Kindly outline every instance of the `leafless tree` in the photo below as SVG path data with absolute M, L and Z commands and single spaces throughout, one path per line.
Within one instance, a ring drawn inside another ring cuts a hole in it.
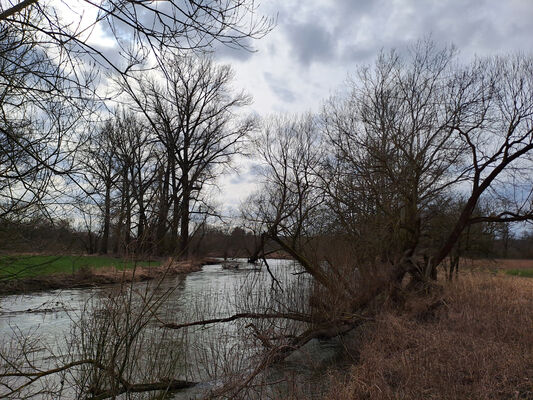
M 41 341 L 38 335 L 33 336 L 26 333 L 15 335 L 12 341 L 3 341 L 0 350 L 0 397 L 8 399 L 55 398 L 72 398 L 103 399 L 116 398 L 123 394 L 128 398 L 143 398 L 142 394 L 149 393 L 162 395 L 192 386 L 196 383 L 178 378 L 183 360 L 183 336 L 153 326 L 154 317 L 162 308 L 172 291 L 157 291 L 157 285 L 141 287 L 124 284 L 104 293 L 96 294 L 84 304 L 79 312 L 70 316 L 73 320 L 72 329 L 58 349 L 52 343 Z
M 0 218 L 22 218 L 24 212 L 31 214 L 47 195 L 47 202 L 52 201 L 53 197 L 46 189 L 51 181 L 52 176 L 66 175 L 73 168 L 71 155 L 75 148 L 75 142 L 69 141 L 73 132 L 83 128 L 85 124 L 84 118 L 92 109 L 91 102 L 76 98 L 68 83 L 58 78 L 62 69 L 46 54 L 40 51 L 29 34 L 21 34 L 10 29 L 2 29 L 0 33 L 0 140 L 1 144 L 0 157 Z M 70 102 L 63 101 L 66 95 L 72 96 Z
M 111 221 L 112 193 L 118 179 L 116 150 L 114 144 L 115 127 L 112 121 L 109 121 L 95 133 L 91 132 L 87 135 L 82 148 L 79 154 L 84 177 L 87 187 L 84 194 L 96 204 L 101 209 L 103 222 L 101 243 L 99 251 L 105 255 L 108 251 L 108 246 L 110 237 Z
M 154 164 L 157 159 L 148 127 L 143 119 L 136 116 L 132 112 L 119 111 L 115 119 L 115 134 L 113 138 L 113 145 L 116 152 L 116 166 L 118 175 L 117 186 L 117 191 L 120 203 L 115 235 L 115 250 L 120 242 L 127 248 L 133 251 L 141 251 L 146 247 L 148 225 L 150 218 L 151 204 L 154 194 L 152 188 L 155 179 L 156 169 Z
M 331 158 L 328 191 L 333 208 L 348 230 L 374 250 L 370 257 L 379 256 L 382 260 L 396 263 L 404 256 L 412 256 L 420 241 L 425 208 L 445 194 L 448 189 L 464 180 L 461 161 L 466 148 L 448 127 L 458 113 L 461 106 L 448 103 L 455 94 L 448 78 L 452 68 L 453 49 L 437 50 L 430 45 L 418 45 L 407 62 L 394 52 L 380 55 L 373 69 L 361 68 L 346 98 L 335 98 L 329 101 L 323 114 L 325 130 L 335 157 Z
M 45 2 L 34 0 L 15 2 L 7 0 L 0 2 L 0 106 L 2 110 L 1 134 L 2 148 L 0 170 L 2 182 L 2 214 L 13 216 L 53 192 L 45 190 L 52 176 L 73 174 L 73 166 L 69 161 L 80 135 L 79 122 L 94 122 L 94 115 L 89 117 L 95 106 L 106 108 L 101 101 L 107 99 L 104 72 L 126 76 L 138 69 L 142 71 L 156 67 L 162 62 L 161 51 L 178 55 L 187 50 L 210 50 L 217 44 L 251 49 L 250 40 L 262 37 L 272 28 L 272 20 L 257 16 L 254 1 L 242 0 L 219 2 L 174 1 L 164 3 L 116 1 L 99 2 L 81 1 L 75 3 L 63 1 Z M 105 32 L 115 49 L 111 53 L 93 39 L 99 32 Z
M 272 20 L 262 17 L 255 17 L 256 7 L 255 1 L 241 0 L 233 0 L 221 2 L 170 1 L 164 4 L 157 4 L 146 1 L 135 3 L 124 1 L 110 1 L 99 3 L 83 0 L 74 4 L 61 1 L 45 4 L 36 0 L 25 0 L 16 4 L 6 1 L 1 4 L 0 21 L 20 30 L 34 33 L 40 36 L 42 43 L 50 43 L 62 49 L 66 49 L 74 55 L 86 55 L 101 63 L 118 69 L 104 52 L 89 44 L 87 39 L 96 28 L 108 29 L 118 47 L 128 55 L 145 55 L 149 52 L 157 52 L 163 47 L 181 51 L 185 49 L 205 49 L 218 42 L 227 45 L 242 47 L 250 47 L 246 40 L 262 37 L 272 28 Z M 130 47 L 130 41 L 135 41 L 135 46 Z M 71 18 L 65 17 L 61 18 L 61 14 L 67 14 Z M 35 19 L 29 18 L 35 14 Z
M 470 185 L 467 201 L 448 237 L 434 256 L 432 266 L 433 270 L 443 260 L 466 228 L 473 224 L 484 222 L 513 222 L 531 220 L 533 216 L 532 189 L 529 177 L 531 172 L 531 152 L 533 148 L 533 59 L 519 55 L 506 57 L 498 57 L 477 61 L 458 76 L 461 97 L 456 98 L 457 102 L 468 99 L 462 109 L 462 119 L 456 118 L 449 127 L 468 148 L 468 158 L 465 162 L 469 169 L 468 181 Z M 499 201 L 500 206 L 491 210 L 489 215 L 474 216 L 473 212 L 482 198 L 488 196 L 507 201 Z M 512 192 L 507 185 L 512 185 Z
M 502 191 L 501 180 L 513 178 L 527 184 L 524 178 L 529 168 L 528 153 L 532 147 L 530 77 L 531 60 L 522 56 L 476 61 L 472 66 L 462 67 L 455 62 L 452 49 L 438 50 L 431 43 L 421 42 L 412 48 L 408 60 L 395 53 L 381 55 L 373 69 L 362 68 L 348 95 L 331 99 L 323 113 L 326 133 L 334 153 L 329 165 L 330 173 L 325 181 L 331 203 L 339 218 L 358 239 L 364 241 L 371 237 L 374 243 L 372 255 L 397 266 L 398 281 L 408 272 L 421 280 L 425 276 L 435 277 L 437 267 L 448 255 L 465 229 L 471 224 L 479 222 L 518 221 L 531 218 L 530 189 L 522 187 L 522 202 L 515 210 L 503 209 L 492 217 L 474 217 L 473 213 L 481 198 Z M 427 210 L 448 196 L 461 193 L 466 186 L 471 189 L 460 215 L 439 250 L 424 248 L 424 238 L 432 233 L 427 231 L 433 215 Z
M 243 208 L 245 220 L 262 223 L 263 237 L 276 243 L 279 247 L 304 265 L 318 281 L 327 282 L 320 269 L 314 269 L 312 264 L 308 263 L 302 253 L 308 243 L 308 239 L 319 233 L 317 227 L 320 223 L 320 214 L 324 200 L 318 185 L 317 171 L 322 153 L 320 147 L 316 120 L 311 114 L 297 118 L 274 118 L 264 124 L 263 131 L 255 141 L 254 146 L 262 161 L 263 187 L 261 191 L 253 195 L 248 200 L 252 207 Z
M 167 229 L 167 216 L 172 206 L 173 208 L 170 225 L 173 241 L 176 241 L 179 227 L 180 243 L 178 251 L 183 255 L 187 255 L 190 235 L 189 228 L 192 212 L 206 202 L 202 195 L 206 185 L 212 185 L 216 176 L 229 166 L 233 156 L 241 151 L 243 142 L 247 135 L 254 126 L 253 120 L 237 114 L 238 110 L 249 103 L 249 97 L 242 93 L 234 93 L 230 86 L 233 74 L 229 66 L 218 66 L 209 58 L 181 57 L 170 60 L 164 69 L 167 73 L 163 83 L 141 77 L 132 85 L 122 85 L 138 109 L 146 118 L 152 130 L 153 139 L 160 150 L 159 177 L 161 184 L 159 195 L 160 203 L 157 240 L 161 241 Z
M 271 239 L 296 260 L 313 281 L 309 313 L 318 327 L 320 320 L 331 328 L 325 336 L 339 334 L 369 317 L 385 298 L 396 299 L 403 291 L 430 287 L 448 257 L 453 261 L 471 234 L 480 236 L 493 231 L 493 223 L 531 220 L 531 151 L 533 147 L 533 109 L 531 59 L 523 56 L 483 59 L 466 66 L 457 63 L 452 49 L 438 50 L 432 43 L 420 42 L 403 57 L 393 52 L 379 57 L 374 67 L 362 68 L 348 91 L 329 100 L 322 115 L 304 123 L 292 121 L 266 125 L 258 148 L 265 174 L 264 186 L 252 198 L 245 217 L 262 224 L 263 235 Z M 445 212 L 434 212 L 444 205 L 454 206 Z M 504 185 L 513 181 L 514 192 Z M 439 224 L 439 218 L 444 218 L 446 224 Z

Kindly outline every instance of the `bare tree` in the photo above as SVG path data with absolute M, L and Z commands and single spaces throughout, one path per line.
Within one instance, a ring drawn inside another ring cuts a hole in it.
M 124 89 L 149 122 L 151 127 L 153 136 L 162 156 L 159 170 L 162 181 L 161 202 L 158 241 L 166 231 L 165 226 L 168 212 L 172 206 L 173 210 L 170 226 L 174 242 L 177 237 L 178 225 L 180 236 L 179 252 L 187 257 L 190 233 L 189 228 L 192 213 L 197 205 L 207 204 L 202 196 L 206 185 L 213 185 L 216 176 L 229 166 L 233 156 L 241 151 L 243 141 L 254 125 L 253 119 L 240 117 L 235 113 L 250 102 L 249 97 L 242 93 L 234 93 L 230 86 L 233 74 L 229 66 L 217 66 L 208 58 L 181 57 L 170 60 L 165 68 L 167 72 L 166 79 L 163 84 L 140 77 L 135 90 L 129 85 L 124 85 Z
M 114 127 L 113 122 L 109 121 L 95 133 L 90 132 L 80 152 L 80 162 L 83 166 L 83 174 L 86 184 L 85 193 L 90 200 L 91 198 L 101 210 L 102 216 L 102 234 L 99 251 L 107 255 L 110 236 L 111 222 L 112 192 L 114 189 L 118 178 L 116 150 L 113 143 L 114 131 Z
M 330 100 L 323 115 L 326 133 L 335 154 L 331 159 L 329 179 L 326 183 L 332 206 L 349 231 L 373 248 L 372 257 L 378 256 L 384 261 L 396 263 L 403 257 L 411 257 L 419 245 L 427 215 L 423 211 L 465 178 L 461 160 L 466 148 L 448 126 L 457 117 L 462 105 L 449 104 L 455 88 L 448 83 L 453 59 L 453 49 L 437 50 L 430 44 L 420 44 L 414 49 L 408 64 L 395 52 L 380 55 L 374 69 L 361 68 L 347 98 Z
M 201 2 L 196 1 L 155 3 L 151 2 L 108 1 L 96 3 L 90 1 L 68 2 L 46 2 L 30 0 L 16 3 L 9 1 L 0 1 L 0 79 L 1 135 L 2 147 L 0 172 L 2 176 L 2 214 L 13 216 L 39 201 L 45 195 L 48 181 L 59 174 L 70 175 L 74 172 L 69 160 L 81 130 L 79 124 L 93 119 L 88 117 L 95 105 L 105 108 L 101 101 L 108 98 L 103 72 L 126 75 L 138 68 L 143 72 L 162 63 L 161 52 L 180 54 L 185 50 L 208 50 L 218 43 L 225 45 L 250 49 L 250 40 L 261 37 L 272 28 L 272 20 L 260 17 L 255 18 L 256 7 L 253 1 Z M 95 42 L 93 35 L 104 31 L 113 42 L 114 49 L 112 53 Z M 12 160 L 21 160 L 15 167 Z
M 58 46 L 65 46 L 68 41 L 75 41 L 75 51 L 84 52 L 102 62 L 110 62 L 105 54 L 88 44 L 86 39 L 98 24 L 107 25 L 120 47 L 126 51 L 128 40 L 135 40 L 137 45 L 142 48 L 141 52 L 159 50 L 163 43 L 166 47 L 178 50 L 207 48 L 216 42 L 234 46 L 247 47 L 246 39 L 261 37 L 271 29 L 271 21 L 263 17 L 253 18 L 256 7 L 253 1 L 242 0 L 202 3 L 191 1 L 180 2 L 172 1 L 162 5 L 149 2 L 135 3 L 124 1 L 110 1 L 99 4 L 84 0 L 71 5 L 61 1 L 49 4 L 43 4 L 37 0 L 26 0 L 14 5 L 8 2 L 2 3 L 0 20 L 24 31 L 33 31 L 41 34 L 46 42 L 51 42 Z M 72 15 L 72 20 L 78 19 L 78 24 L 74 25 L 70 21 L 60 18 L 61 10 L 68 10 Z M 28 19 L 31 14 L 36 14 L 35 20 Z
M 265 123 L 262 134 L 257 137 L 254 144 L 262 162 L 263 188 L 258 193 L 251 196 L 247 202 L 252 206 L 243 208 L 245 219 L 254 223 L 261 222 L 263 239 L 272 240 L 282 249 L 302 264 L 315 279 L 327 285 L 328 281 L 319 267 L 315 269 L 313 264 L 306 260 L 304 253 L 310 238 L 320 233 L 322 228 L 317 228 L 321 221 L 320 215 L 324 199 L 321 192 L 318 188 L 317 171 L 322 153 L 320 149 L 316 118 L 310 115 L 299 117 L 292 119 L 283 117 L 275 118 Z
M 71 154 L 75 149 L 75 142 L 68 140 L 76 130 L 83 129 L 85 116 L 92 111 L 91 102 L 76 98 L 67 82 L 59 79 L 61 68 L 46 54 L 40 51 L 29 34 L 20 34 L 12 29 L 2 29 L 0 35 L 0 218 L 13 218 L 22 217 L 24 212 L 31 213 L 48 195 L 47 202 L 52 201 L 54 196 L 47 189 L 52 176 L 66 175 L 73 167 Z M 70 102 L 63 101 L 65 95 L 72 96 Z
M 533 219 L 533 204 L 531 200 L 532 186 L 529 178 L 531 171 L 531 153 L 533 146 L 533 59 L 521 55 L 480 60 L 456 77 L 461 83 L 461 93 L 468 101 L 463 107 L 462 119 L 456 119 L 449 126 L 468 148 L 468 158 L 470 191 L 465 205 L 453 228 L 439 250 L 435 253 L 432 265 L 433 270 L 443 260 L 466 228 L 471 225 L 482 222 L 515 222 Z M 494 209 L 489 215 L 474 216 L 473 212 L 483 197 L 494 196 L 508 200 L 500 203 L 502 207 Z M 515 190 L 510 194 L 505 185 L 511 183 Z
M 532 218 L 528 190 L 522 187 L 522 203 L 513 211 L 504 209 L 492 217 L 472 217 L 481 197 L 503 192 L 500 179 L 523 179 L 529 170 L 528 153 L 531 149 L 531 131 L 530 60 L 523 57 L 481 60 L 468 67 L 461 67 L 454 62 L 452 50 L 438 51 L 431 43 L 421 42 L 412 49 L 407 61 L 395 53 L 381 55 L 373 69 L 365 68 L 361 70 L 348 96 L 329 101 L 324 114 L 325 128 L 334 153 L 329 166 L 331 172 L 325 181 L 331 203 L 341 222 L 361 241 L 373 236 L 374 245 L 371 254 L 397 266 L 398 282 L 407 271 L 418 279 L 436 275 L 436 268 L 448 255 L 467 226 L 477 222 L 518 221 Z M 440 249 L 429 249 L 424 246 L 432 216 L 428 210 L 447 196 L 460 193 L 467 184 L 471 190 L 460 216 Z
M 315 324 L 305 332 L 312 337 L 322 323 L 330 327 L 325 336 L 336 335 L 356 326 L 363 318 L 370 318 L 385 298 L 400 300 L 401 293 L 409 289 L 428 289 L 448 256 L 453 261 L 468 244 L 469 236 L 493 235 L 493 223 L 531 220 L 531 151 L 533 147 L 533 111 L 531 59 L 521 56 L 480 60 L 466 67 L 455 63 L 453 49 L 438 50 L 431 43 L 420 42 L 404 57 L 394 53 L 381 55 L 373 68 L 363 68 L 347 94 L 336 96 L 328 102 L 320 120 L 310 118 L 305 124 L 292 121 L 267 125 L 258 147 L 265 174 L 264 186 L 251 198 L 246 217 L 262 225 L 263 235 L 274 241 L 297 261 L 313 281 L 307 314 Z M 504 184 L 510 181 L 521 190 L 510 191 Z M 447 212 L 434 212 L 444 204 L 452 206 Z M 406 276 L 410 277 L 408 285 L 403 284 Z M 439 224 L 439 218 L 444 218 L 446 224 Z
M 130 248 L 134 251 L 141 251 L 145 249 L 147 239 L 150 205 L 154 195 L 151 189 L 155 178 L 156 168 L 154 164 L 157 159 L 148 127 L 142 119 L 130 112 L 120 111 L 117 115 L 115 121 L 116 132 L 113 138 L 113 145 L 116 150 L 117 160 L 118 185 L 117 189 L 120 199 L 119 221 L 116 225 L 117 229 L 115 240 L 122 241 L 126 249 Z M 123 236 L 117 233 L 123 231 Z M 135 243 L 131 242 L 135 237 Z
M 151 328 L 156 313 L 160 312 L 172 291 L 159 291 L 150 285 L 140 289 L 124 284 L 106 293 L 89 298 L 77 315 L 72 315 L 73 320 L 72 331 L 67 334 L 59 350 L 37 336 L 23 334 L 11 341 L 2 342 L 0 350 L 0 396 L 7 399 L 62 398 L 111 399 L 124 394 L 129 398 L 136 398 L 146 392 L 162 396 L 177 390 L 192 387 L 196 383 L 179 378 L 183 356 L 182 345 L 184 337 L 165 330 Z

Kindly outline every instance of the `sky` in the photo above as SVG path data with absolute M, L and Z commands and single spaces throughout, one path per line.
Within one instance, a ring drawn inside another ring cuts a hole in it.
M 417 40 L 429 37 L 438 44 L 457 46 L 462 58 L 470 58 L 476 55 L 499 54 L 518 51 L 531 52 L 533 48 L 533 0 L 320 0 L 294 1 L 282 0 L 269 0 L 258 9 L 263 15 L 277 17 L 277 23 L 273 31 L 262 39 L 253 42 L 256 52 L 218 48 L 215 56 L 222 62 L 232 64 L 237 73 L 237 84 L 249 91 L 255 99 L 254 109 L 262 115 L 273 112 L 302 111 L 318 107 L 324 98 L 341 85 L 348 74 L 359 65 L 371 63 L 381 49 L 401 48 L 413 43 Z
M 235 86 L 243 89 L 253 96 L 254 102 L 250 109 L 264 117 L 274 113 L 318 111 L 323 101 L 342 88 L 343 82 L 361 65 L 371 64 L 380 50 L 401 49 L 421 39 L 431 38 L 438 46 L 454 45 L 459 52 L 459 57 L 466 61 L 478 56 L 519 52 L 533 54 L 533 0 L 266 0 L 258 7 L 261 14 L 276 18 L 276 26 L 267 36 L 252 43 L 256 51 L 252 52 L 219 47 L 214 55 L 219 62 L 231 64 L 236 74 Z M 220 178 L 221 191 L 215 195 L 226 212 L 236 209 L 241 201 L 254 189 L 257 177 L 253 174 L 253 161 L 239 161 L 240 172 Z

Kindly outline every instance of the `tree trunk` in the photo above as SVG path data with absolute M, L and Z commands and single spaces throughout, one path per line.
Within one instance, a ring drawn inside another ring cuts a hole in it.
M 187 130 L 184 135 L 183 158 L 180 166 L 182 175 L 181 178 L 182 194 L 180 226 L 180 256 L 184 259 L 189 259 L 189 228 L 190 210 L 191 186 L 192 184 L 189 179 L 190 168 L 189 159 L 190 134 Z
M 180 216 L 181 214 L 179 196 L 179 189 L 178 180 L 176 176 L 176 170 L 174 167 L 172 170 L 172 199 L 173 211 L 171 227 L 171 241 L 173 248 L 171 250 L 175 252 L 180 250 L 178 244 L 179 239 L 178 234 L 180 226 Z
M 138 201 L 139 205 L 139 217 L 137 231 L 137 251 L 143 252 L 145 248 L 145 238 L 144 236 L 145 232 L 146 218 L 144 206 L 144 197 L 143 193 L 140 193 Z
M 188 189 L 183 191 L 183 197 L 181 205 L 181 216 L 180 243 L 180 256 L 185 259 L 188 259 L 189 255 L 189 223 L 190 215 L 189 211 L 190 201 L 190 190 Z
M 163 182 L 160 185 L 160 197 L 158 217 L 155 242 L 155 252 L 159 255 L 163 253 L 164 245 L 164 240 L 166 232 L 167 227 L 168 207 L 168 193 L 169 189 L 170 167 L 168 164 L 163 175 L 162 173 Z
M 102 239 L 100 252 L 103 254 L 108 254 L 108 246 L 110 230 L 111 206 L 111 186 L 110 182 L 106 182 L 106 187 L 104 205 L 104 226 Z
M 116 226 L 115 233 L 113 252 L 118 255 L 120 251 L 120 246 L 122 238 L 122 233 L 124 217 L 125 203 L 124 195 L 122 194 L 120 209 L 119 214 L 119 218 Z M 124 193 L 124 182 L 123 184 L 122 193 Z
M 130 184 L 128 180 L 126 183 L 126 190 L 124 195 L 126 204 L 126 220 L 124 229 L 125 243 L 124 242 L 126 252 L 130 251 L 129 250 L 129 246 L 131 242 L 131 234 L 132 212 L 132 203 L 130 193 Z

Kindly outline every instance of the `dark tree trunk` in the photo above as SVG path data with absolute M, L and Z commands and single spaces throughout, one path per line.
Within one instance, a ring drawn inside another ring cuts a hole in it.
M 163 253 L 164 245 L 164 240 L 167 228 L 168 206 L 168 193 L 169 189 L 170 167 L 168 164 L 163 175 L 162 173 L 163 182 L 160 186 L 160 199 L 159 206 L 158 219 L 156 231 L 155 246 L 155 252 L 159 255 Z
M 141 193 L 138 200 L 139 204 L 139 217 L 137 231 L 137 251 L 143 252 L 145 248 L 145 232 L 146 218 L 144 206 L 144 197 L 142 193 Z
M 126 194 L 125 193 L 126 199 L 125 198 L 126 204 L 126 220 L 124 229 L 125 231 L 125 243 L 124 243 L 126 251 L 129 251 L 129 246 L 131 242 L 131 236 L 132 208 L 131 199 L 129 193 L 129 185 L 128 183 Z
M 123 225 L 124 219 L 125 201 L 124 195 L 125 183 L 123 183 L 122 192 L 121 203 L 119 213 L 119 218 L 116 226 L 115 233 L 113 252 L 118 255 L 120 251 L 120 246 L 122 239 Z
M 107 182 L 106 187 L 104 205 L 104 226 L 102 239 L 100 252 L 103 254 L 108 254 L 108 246 L 110 230 L 111 206 L 111 186 L 110 182 Z
M 172 170 L 172 203 L 173 211 L 171 227 L 171 242 L 173 247 L 172 249 L 175 253 L 175 251 L 179 251 L 178 239 L 178 234 L 180 226 L 180 218 L 181 214 L 179 196 L 179 187 L 178 180 L 176 176 L 176 170 L 174 167 Z
M 180 224 L 181 222 L 180 235 L 180 256 L 186 260 L 189 256 L 189 223 L 190 215 L 189 211 L 190 203 L 190 192 L 187 188 L 187 191 L 184 190 L 183 195 L 181 206 L 181 217 Z
M 187 130 L 184 135 L 183 157 L 181 163 L 181 171 L 182 175 L 181 177 L 182 199 L 181 203 L 180 230 L 180 257 L 184 259 L 189 259 L 189 230 L 191 187 L 192 182 L 190 182 L 189 175 L 191 166 L 189 164 L 189 158 L 190 134 Z

